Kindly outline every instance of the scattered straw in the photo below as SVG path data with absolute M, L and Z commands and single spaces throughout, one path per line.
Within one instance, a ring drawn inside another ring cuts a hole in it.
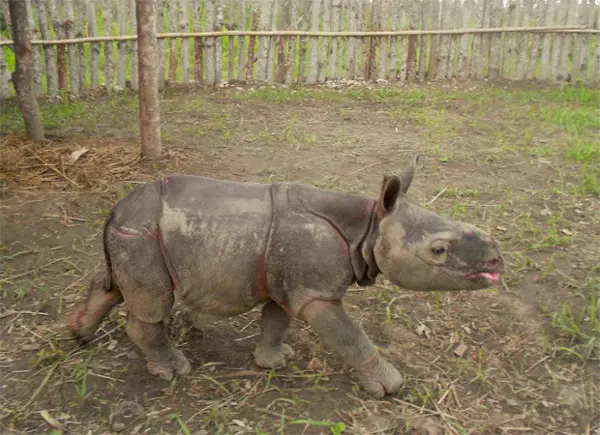
M 94 142 L 75 144 L 71 142 L 65 144 L 58 142 L 50 142 L 41 145 L 37 144 L 22 136 L 12 135 L 0 138 L 0 173 L 4 182 L 11 186 L 17 187 L 21 189 L 34 189 L 47 188 L 55 190 L 68 190 L 74 188 L 94 188 L 101 187 L 116 181 L 133 178 L 140 178 L 139 154 L 135 148 L 130 145 L 117 143 L 98 143 Z

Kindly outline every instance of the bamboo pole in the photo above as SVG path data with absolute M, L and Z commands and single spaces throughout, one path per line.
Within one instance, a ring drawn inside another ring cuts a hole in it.
M 275 66 L 275 55 L 277 48 L 275 37 L 269 37 L 268 42 L 269 46 L 267 54 L 267 61 L 266 80 L 268 83 L 272 83 L 274 74 Z M 279 12 L 280 0 L 271 0 L 270 14 L 269 18 L 268 27 L 270 29 L 276 30 L 276 23 Z
M 434 79 L 437 75 L 439 51 L 439 41 L 440 37 L 439 34 L 432 34 L 430 42 L 430 58 L 427 75 L 427 79 Z M 441 20 L 441 0 L 431 0 L 431 18 L 432 22 L 431 29 L 434 31 L 440 30 Z
M 183 38 L 181 42 L 181 79 L 183 83 L 189 83 L 190 79 L 190 58 L 189 60 L 190 53 L 189 42 L 190 44 L 189 38 Z M 188 0 L 179 0 L 180 4 L 179 13 L 179 32 L 190 32 L 189 7 Z
M 551 80 L 555 82 L 560 78 L 560 69 L 562 46 L 563 39 L 562 35 L 555 35 L 554 41 L 552 49 L 552 55 L 551 60 L 552 64 L 551 69 Z M 561 25 L 566 21 L 568 13 L 568 4 L 562 3 L 563 2 L 556 4 L 556 13 L 554 17 L 557 24 Z
M 127 45 L 128 40 L 119 40 L 117 44 L 117 78 L 116 82 L 119 89 L 124 89 L 126 85 L 127 77 L 128 52 Z M 116 10 L 117 14 L 116 13 L 118 28 L 119 35 L 125 35 L 128 33 L 127 26 L 127 8 L 126 10 L 127 3 L 123 0 L 117 0 L 116 4 L 117 6 Z
M 0 49 L 0 102 L 11 95 L 10 82 L 11 76 L 10 71 L 8 65 L 4 56 L 4 50 Z
M 358 42 L 356 37 L 348 37 L 347 46 L 346 69 L 346 79 L 349 80 L 354 79 L 356 74 L 357 58 L 357 48 Z M 347 8 L 348 14 L 348 31 L 357 31 L 357 22 L 358 2 L 354 1 L 350 1 Z
M 215 43 L 215 48 L 214 52 L 215 60 L 215 79 L 214 84 L 218 85 L 222 82 L 223 62 L 223 47 L 222 38 L 216 38 Z M 215 28 L 219 31 L 221 31 L 223 27 L 224 17 L 224 10 L 223 5 L 220 1 L 217 5 Z
M 448 72 L 448 59 L 450 46 L 449 35 L 443 35 L 440 39 L 440 48 L 438 60 L 438 69 L 436 79 L 445 79 Z M 443 0 L 442 7 L 442 28 L 446 29 L 450 26 L 451 18 L 451 12 L 453 3 L 452 0 Z
M 485 63 L 483 41 L 484 36 L 480 34 L 473 35 L 472 48 L 472 52 L 470 60 L 470 76 L 473 78 L 480 79 L 485 76 Z M 483 27 L 485 18 L 486 5 L 489 0 L 480 0 L 477 5 L 475 12 L 475 24 L 477 28 Z
M 328 76 L 326 67 L 329 54 L 329 46 L 331 42 L 329 38 L 328 38 L 321 41 L 321 47 L 319 65 L 318 82 L 325 82 Z M 323 29 L 321 33 L 329 31 L 330 27 L 331 4 L 331 0 L 323 0 Z
M 114 86 L 114 77 L 113 54 L 113 39 L 107 39 L 104 46 L 105 60 L 105 78 L 106 88 L 109 95 L 111 94 Z M 113 32 L 113 0 L 105 0 L 104 21 L 104 32 L 106 36 L 112 38 Z M 59 83 L 60 81 L 60 66 L 59 68 Z M 53 2 L 53 0 L 48 1 Z
M 37 46 L 33 46 L 31 52 L 33 63 L 33 82 L 32 84 L 34 93 L 37 98 L 43 94 L 42 84 L 42 79 L 43 73 L 42 62 L 41 47 Z M 25 0 L 27 13 L 27 17 L 31 34 L 30 35 L 30 39 L 39 39 L 39 32 L 33 18 L 33 6 L 31 0 Z
M 177 44 L 175 39 L 171 39 L 169 49 L 169 69 L 168 73 L 169 81 L 176 82 L 177 78 L 177 69 L 178 61 Z M 177 28 L 178 2 L 177 0 L 173 1 L 166 1 L 165 4 L 167 7 L 167 12 L 169 24 L 169 30 L 173 31 Z
M 387 80 L 387 71 L 388 41 L 388 37 L 382 37 L 377 39 L 379 48 L 378 53 L 378 59 L 376 71 L 376 76 L 377 80 Z M 377 15 L 377 25 L 378 30 L 385 30 L 388 16 L 388 6 L 389 2 L 386 0 L 378 0 L 375 8 L 375 12 Z
M 309 69 L 307 77 L 307 83 L 315 83 L 318 81 L 319 73 L 319 49 L 318 44 L 319 40 L 318 37 L 310 37 L 310 48 Z M 320 12 L 321 0 L 312 0 L 311 7 L 311 30 L 314 32 L 319 31 L 320 17 Z
M 407 80 L 415 80 L 417 74 L 418 62 L 417 54 L 418 48 L 418 35 L 413 35 L 408 38 L 407 68 Z M 418 0 L 410 0 L 408 3 L 408 9 L 409 29 L 413 30 L 417 30 L 419 26 L 419 15 L 417 10 Z
M 304 35 L 299 37 L 299 54 L 298 77 L 298 82 L 301 83 L 305 82 L 306 55 L 307 43 L 307 36 Z M 300 28 L 304 30 L 308 28 L 308 0 L 302 0 L 300 3 L 299 13 L 301 18 L 299 22 Z
M 215 46 L 216 38 L 211 35 L 207 35 L 204 39 L 204 53 L 206 60 L 206 81 L 210 87 L 215 84 Z M 206 16 L 205 27 L 207 32 L 214 32 L 215 27 L 216 13 L 215 0 L 206 0 Z
M 406 80 L 407 76 L 408 64 L 409 42 L 409 38 L 405 37 L 400 39 L 399 71 L 398 78 L 402 81 Z M 398 5 L 398 17 L 400 29 L 406 29 L 408 25 L 408 0 L 403 0 L 401 4 Z
M 132 91 L 139 91 L 139 81 L 138 58 L 138 43 L 137 39 L 132 41 L 131 42 L 131 72 L 130 83 Z M 130 0 L 129 7 L 129 12 L 132 17 L 132 29 L 135 31 L 137 28 L 136 0 Z M 155 57 L 155 63 L 156 61 L 156 55 Z
M 529 61 L 525 77 L 528 81 L 534 79 L 536 67 L 538 63 L 538 59 L 541 53 L 541 34 L 535 32 L 532 36 L 532 42 Z M 536 4 L 536 0 L 524 0 L 531 4 L 531 18 L 533 18 L 535 24 L 539 24 L 543 23 L 546 12 L 547 3 L 543 0 L 537 0 L 537 7 Z M 535 5 L 535 13 L 533 11 Z
M 203 82 L 203 43 L 202 38 L 196 37 L 194 40 L 194 80 L 197 85 Z M 200 0 L 192 0 L 192 27 L 194 31 L 202 31 L 202 5 Z
M 502 34 L 493 34 L 490 39 L 490 49 L 489 60 L 488 77 L 495 80 L 501 76 L 502 56 Z M 491 25 L 496 28 L 503 26 L 502 25 L 503 9 L 503 0 L 492 0 L 491 5 Z
M 455 66 L 457 53 L 458 37 L 457 35 L 449 35 L 449 48 L 447 66 L 447 71 L 446 78 L 449 79 L 453 78 L 455 74 Z M 461 0 L 454 0 L 452 3 L 452 7 L 450 21 L 450 25 L 453 29 L 460 27 L 460 14 Z
M 597 36 L 596 38 L 594 54 L 594 68 L 593 85 L 600 85 L 600 37 Z M 600 10 L 597 9 L 599 8 L 594 6 L 596 19 L 595 20 L 595 29 L 600 32 Z
M 429 55 L 428 49 L 429 49 L 429 35 L 420 35 L 420 45 L 419 66 L 418 77 L 420 81 L 426 80 Z M 431 29 L 431 3 L 427 1 L 423 1 L 418 3 L 421 9 L 421 21 L 423 30 Z
M 469 66 L 469 53 L 470 35 L 465 34 L 461 36 L 459 43 L 457 65 L 457 76 L 459 79 L 464 80 L 468 78 L 470 74 Z M 471 24 L 472 14 L 475 10 L 474 0 L 466 0 L 462 14 L 462 27 L 466 27 Z
M 329 73 L 329 77 L 332 79 L 338 79 L 337 68 L 338 63 L 339 43 L 339 38 L 334 37 L 330 43 Z M 340 23 L 341 0 L 332 0 L 331 5 L 331 27 L 333 32 L 339 32 Z M 376 3 L 381 3 L 382 0 L 380 0 Z
M 285 83 L 290 84 L 294 82 L 295 74 L 295 66 L 296 44 L 299 37 L 291 37 L 289 43 L 286 64 L 286 76 Z M 290 29 L 296 29 L 298 25 L 298 6 L 297 1 L 293 0 L 289 0 L 289 11 Z
M 551 76 L 551 54 L 553 38 L 550 33 L 543 34 L 542 48 L 542 52 L 540 64 L 540 79 L 543 81 L 547 81 Z M 555 0 L 548 0 L 544 22 L 546 26 L 551 26 L 553 23 L 556 10 L 556 4 Z
M 256 38 L 251 36 L 249 43 L 246 68 L 246 80 L 249 81 L 253 78 L 253 71 L 256 53 L 255 47 L 256 43 Z M 258 23 L 258 14 L 255 3 L 251 3 L 251 31 L 256 31 Z
M 87 12 L 85 0 L 76 0 L 75 4 L 76 8 L 75 29 L 75 37 L 84 37 L 87 26 Z M 78 52 L 79 72 L 78 70 L 80 87 L 80 92 L 84 92 L 87 87 L 87 59 L 85 51 L 85 44 L 81 43 L 77 47 Z
M 163 87 L 165 82 L 166 70 L 165 39 L 159 39 L 157 42 L 157 46 L 158 54 L 157 58 L 158 64 L 157 69 L 158 67 L 158 84 L 159 88 Z M 156 9 L 157 7 L 156 17 L 157 21 L 156 26 L 158 33 L 162 33 L 165 27 L 164 22 L 165 19 L 164 14 L 164 0 L 156 0 Z
M 47 94 L 50 96 L 55 96 L 58 92 L 58 82 L 57 61 L 54 49 L 55 48 L 47 44 L 44 49 L 46 69 L 47 87 Z M 42 39 L 51 39 L 52 37 L 51 30 L 48 19 L 48 15 L 45 1 L 41 0 L 36 0 L 36 5 L 38 13 L 38 18 Z M 0 82 L 2 79 L 2 74 L 0 74 Z M 94 60 L 92 56 L 92 61 Z
M 278 39 L 277 66 L 277 83 L 285 83 L 286 77 L 286 43 L 287 41 L 285 37 L 281 36 Z M 277 0 L 281 3 L 280 12 L 281 13 L 280 20 L 280 27 L 289 29 L 290 23 L 290 17 L 289 12 L 290 2 L 287 0 Z
M 393 36 L 429 35 L 490 34 L 497 34 L 519 32 L 524 32 L 554 34 L 600 34 L 600 29 L 590 29 L 580 26 L 551 26 L 547 27 L 515 28 L 488 28 L 422 30 L 380 31 L 358 31 L 354 32 L 346 31 L 335 32 L 289 31 L 284 30 L 272 31 L 222 31 L 178 33 L 162 33 L 157 35 L 157 39 L 174 39 L 204 37 L 243 36 L 295 36 L 310 37 L 314 36 L 331 38 L 336 37 L 356 37 L 363 38 Z M 51 45 L 88 43 L 109 41 L 113 42 L 134 40 L 138 37 L 134 35 L 125 35 L 127 36 L 96 37 L 44 40 L 32 40 L 31 45 Z M 13 45 L 13 40 L 1 40 L 0 46 Z
M 244 74 L 244 68 L 246 60 L 246 37 L 242 35 L 239 39 L 238 70 L 238 80 L 243 80 Z M 239 4 L 239 17 L 240 29 L 244 32 L 246 29 L 247 24 L 246 5 L 246 0 L 238 0 Z
M 234 65 L 235 52 L 235 48 L 234 37 L 228 35 L 228 74 L 227 76 L 230 83 L 234 80 L 235 76 Z M 237 0 L 228 0 L 227 23 L 227 29 L 229 30 L 238 28 L 236 8 Z
M 70 92 L 75 95 L 78 95 L 80 91 L 79 82 L 79 58 L 76 46 L 71 46 L 68 51 L 69 73 Z M 72 0 L 64 0 L 65 18 L 66 39 L 80 39 L 74 37 L 74 25 L 75 21 L 74 17 Z
M 506 34 L 504 37 L 503 58 L 502 62 L 501 77 L 510 78 L 513 76 L 513 60 L 516 42 L 514 37 L 517 35 L 513 34 Z M 517 1 L 512 0 L 508 3 L 508 7 L 506 13 L 506 19 L 505 23 L 507 27 L 510 27 L 516 23 L 518 10 Z
M 90 59 L 91 63 L 90 65 L 91 87 L 93 90 L 99 86 L 99 70 L 100 44 L 96 42 L 91 44 L 90 51 Z M 88 34 L 93 37 L 98 36 L 98 29 L 96 17 L 96 4 L 93 2 L 86 2 L 86 10 L 88 18 Z
M 562 35 L 561 57 L 559 65 L 559 69 L 557 77 L 556 76 L 557 81 L 569 81 L 569 65 L 571 61 L 571 57 L 574 53 L 572 51 L 574 35 Z M 571 25 L 576 23 L 577 19 L 577 4 L 578 0 L 565 0 L 565 8 L 567 9 L 565 21 L 565 25 Z M 576 59 L 573 57 L 573 66 L 575 66 Z
M 257 80 L 262 81 L 266 81 L 267 77 L 269 46 L 269 36 L 262 35 L 264 36 L 259 37 L 259 42 L 257 62 Z M 272 0 L 266 0 L 260 4 L 260 13 L 259 28 L 264 31 L 269 30 L 271 12 Z
M 517 80 L 523 80 L 526 74 L 528 63 L 527 57 L 529 44 L 529 34 L 520 35 L 520 37 L 515 47 L 517 52 L 516 69 L 513 78 Z M 532 4 L 531 0 L 524 0 L 523 6 L 521 9 L 519 26 L 526 26 L 530 24 L 531 16 L 533 11 L 532 8 Z

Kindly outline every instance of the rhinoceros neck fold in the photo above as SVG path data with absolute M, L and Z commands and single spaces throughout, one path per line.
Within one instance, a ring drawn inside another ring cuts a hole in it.
M 352 266 L 356 281 L 361 285 L 365 285 L 373 280 L 379 272 L 374 262 L 371 248 L 364 249 L 362 244 L 366 243 L 372 245 L 370 235 L 376 228 L 376 200 L 363 196 L 324 190 L 298 184 L 293 184 L 288 191 L 288 201 L 301 211 L 307 212 L 328 222 L 344 241 L 347 245 L 349 260 Z

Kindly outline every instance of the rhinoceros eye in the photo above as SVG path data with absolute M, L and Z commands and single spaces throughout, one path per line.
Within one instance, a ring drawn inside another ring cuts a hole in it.
M 446 253 L 446 248 L 442 246 L 437 246 L 439 247 L 433 247 L 431 250 L 434 255 L 439 256 L 440 256 Z

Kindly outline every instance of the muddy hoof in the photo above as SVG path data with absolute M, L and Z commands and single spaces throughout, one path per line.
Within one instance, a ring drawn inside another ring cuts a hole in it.
M 147 369 L 151 374 L 167 381 L 171 381 L 175 375 L 185 376 L 191 372 L 191 366 L 188 360 L 179 349 L 173 349 L 172 359 L 167 363 L 147 362 Z

